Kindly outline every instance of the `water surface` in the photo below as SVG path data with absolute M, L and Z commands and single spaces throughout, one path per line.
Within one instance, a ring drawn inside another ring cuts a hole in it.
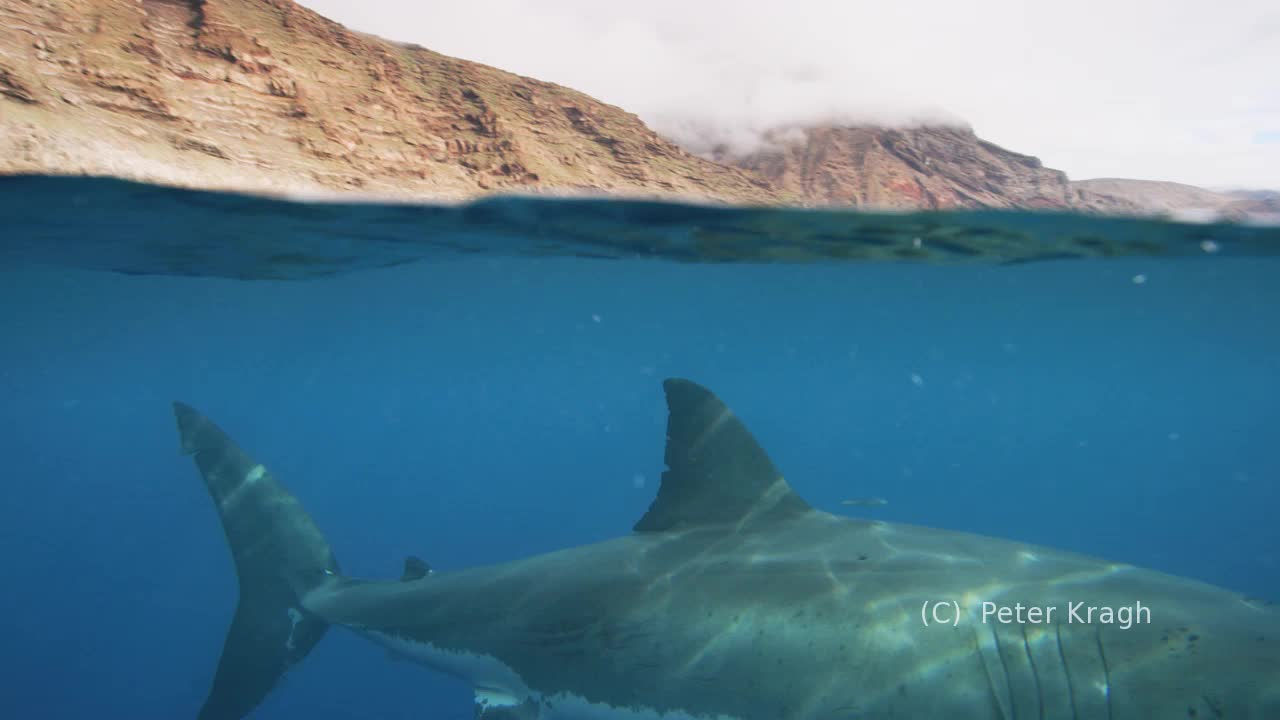
M 512 201 L 470 219 L 464 209 L 312 206 L 104 182 L 27 178 L 0 186 L 0 434 L 7 498 L 0 506 L 0 550 L 6 560 L 0 712 L 11 717 L 191 717 L 204 698 L 235 602 L 235 577 L 213 509 L 188 458 L 179 457 L 169 402 L 181 398 L 213 417 L 295 491 L 325 530 L 345 569 L 359 576 L 397 576 L 405 553 L 420 554 L 441 571 L 499 561 L 624 534 L 649 505 L 662 469 L 663 377 L 685 376 L 711 387 L 747 422 L 799 493 L 823 510 L 1002 536 L 1173 572 L 1272 600 L 1280 599 L 1277 432 L 1280 427 L 1280 261 L 1273 229 L 1139 223 L 1151 245 L 1126 245 L 1120 231 L 1103 245 L 1147 250 L 1025 264 L 995 240 L 969 255 L 842 257 L 798 251 L 775 263 L 759 250 L 843 221 L 850 249 L 869 217 L 798 212 L 752 215 L 768 232 L 741 235 L 738 256 L 716 255 L 694 241 L 745 224 L 740 210 Z M 470 718 L 470 689 L 386 657 L 369 643 L 335 630 L 257 713 L 261 718 Z M 1099 219 L 991 214 L 984 226 L 1031 228 L 1019 242 L 1025 253 L 1098 228 Z M 915 221 L 955 234 L 962 217 L 934 216 Z M 315 254 L 324 273 L 284 272 Z M 884 497 L 882 507 L 841 506 L 850 497 Z M 310 217 L 312 236 L 292 223 Z

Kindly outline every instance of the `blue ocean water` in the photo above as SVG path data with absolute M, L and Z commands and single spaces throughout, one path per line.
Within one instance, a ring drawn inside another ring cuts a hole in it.
M 1260 256 L 1127 257 L 1010 265 L 825 262 L 722 264 L 475 252 L 294 282 L 93 271 L 113 248 L 11 223 L 0 244 L 67 248 L 30 264 L 11 251 L 0 274 L 0 451 L 7 497 L 0 505 L 0 554 L 6 562 L 0 613 L 0 713 L 7 717 L 192 717 L 206 693 L 236 598 L 235 576 L 215 513 L 189 459 L 179 455 L 169 402 L 183 399 L 217 421 L 301 498 L 352 575 L 395 577 L 405 554 L 420 554 L 441 571 L 506 560 L 625 534 L 651 501 L 663 466 L 663 377 L 689 377 L 715 390 L 747 423 L 799 493 L 820 509 L 1018 539 L 1184 575 L 1264 598 L 1280 600 L 1280 464 L 1274 447 L 1280 438 L 1280 258 Z M 264 718 L 469 718 L 470 689 L 402 662 L 348 633 L 334 630 L 254 716 Z M 265 220 L 219 207 L 227 233 Z M 159 209 L 174 234 L 190 226 L 180 205 Z M 890 501 L 879 508 L 844 508 L 841 499 L 870 495 Z

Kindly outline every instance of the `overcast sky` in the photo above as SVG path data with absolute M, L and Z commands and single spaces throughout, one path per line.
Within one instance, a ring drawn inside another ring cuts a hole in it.
M 302 0 L 303 4 L 353 28 L 578 89 L 636 113 L 657 130 L 679 141 L 711 137 L 746 145 L 762 127 L 835 120 L 895 123 L 950 118 L 970 124 L 979 135 L 1008 149 L 1035 155 L 1074 178 L 1113 177 L 1171 180 L 1213 187 L 1280 187 L 1280 3 L 1276 0 L 971 0 L 964 2 L 937 0 L 738 0 L 466 0 L 447 2 L 416 0 Z

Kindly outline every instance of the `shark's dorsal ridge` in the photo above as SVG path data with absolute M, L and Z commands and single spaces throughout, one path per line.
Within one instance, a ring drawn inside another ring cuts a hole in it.
M 810 506 L 791 489 L 763 449 L 744 425 L 714 393 L 689 380 L 673 378 L 665 380 L 663 385 L 669 410 L 665 457 L 666 467 L 657 496 L 646 513 L 634 527 L 637 532 L 654 532 L 718 526 L 739 530 L 755 530 L 812 512 Z

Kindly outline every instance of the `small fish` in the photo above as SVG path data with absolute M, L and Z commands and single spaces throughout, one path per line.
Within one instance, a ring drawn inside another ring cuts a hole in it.
M 869 497 L 867 498 L 855 498 L 842 500 L 841 505 L 852 506 L 880 506 L 887 505 L 887 500 L 877 497 Z

